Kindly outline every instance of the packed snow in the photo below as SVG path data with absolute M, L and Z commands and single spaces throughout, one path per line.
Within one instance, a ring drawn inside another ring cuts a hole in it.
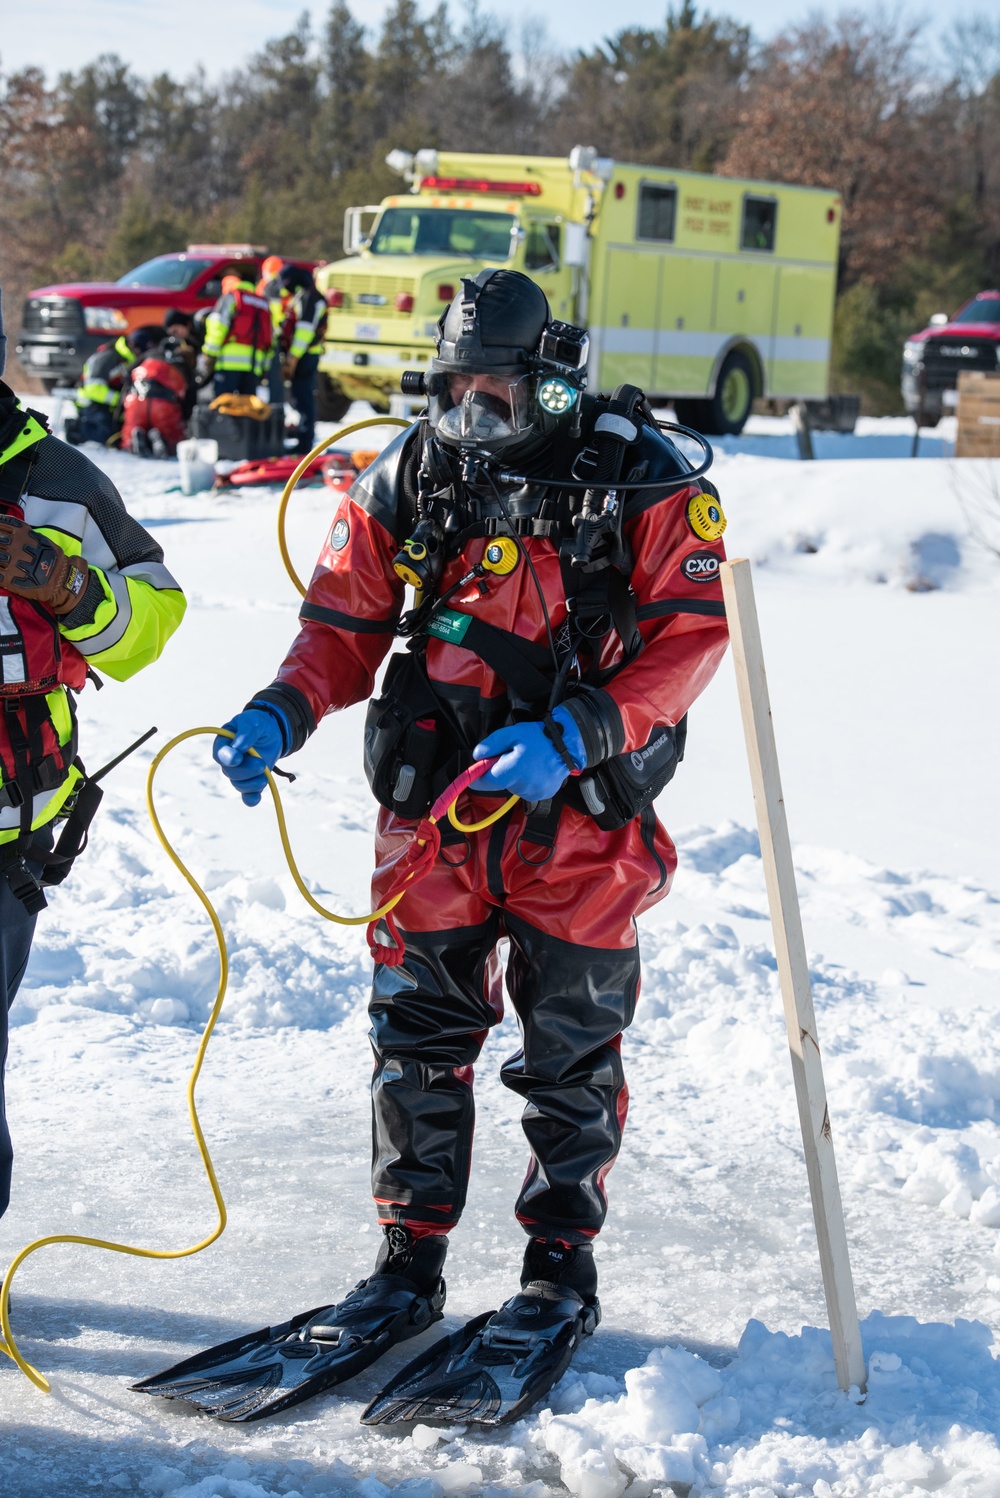
M 674 893 L 643 920 L 644 992 L 623 1048 L 633 1101 L 622 1154 L 609 1180 L 611 1213 L 597 1247 L 605 1321 L 541 1408 L 507 1430 L 361 1428 L 357 1416 L 376 1388 L 441 1327 L 330 1394 L 260 1424 L 231 1428 L 129 1390 L 129 1384 L 208 1344 L 337 1298 L 370 1268 L 379 1237 L 367 1193 L 367 955 L 362 932 L 323 923 L 293 889 L 268 806 L 246 812 L 210 762 L 208 737 L 184 744 L 161 768 L 156 801 L 169 835 L 216 901 L 233 957 L 229 997 L 199 1085 L 199 1108 L 231 1216 L 223 1238 L 196 1258 L 155 1264 L 80 1248 L 52 1247 L 32 1257 L 14 1281 L 13 1325 L 24 1352 L 53 1382 L 47 1398 L 2 1359 L 0 1394 L 4 1498 L 116 1493 L 162 1498 L 371 1498 L 487 1494 L 494 1498 L 649 1498 L 655 1494 L 745 1498 L 995 1498 L 1000 1482 L 1000 1041 L 994 1021 L 1000 956 L 996 648 L 1000 561 L 969 534 L 965 499 L 990 487 L 989 466 L 933 453 L 952 433 L 925 434 L 916 462 L 896 450 L 902 427 L 872 424 L 811 465 L 757 450 L 790 434 L 767 424 L 719 453 L 714 471 L 729 517 L 728 552 L 752 558 L 869 1374 L 863 1402 L 836 1387 L 731 662 L 692 712 L 688 756 L 659 808 L 681 851 Z M 68 1231 L 181 1248 L 211 1228 L 213 1207 L 186 1119 L 184 1084 L 218 978 L 207 919 L 154 840 L 142 799 L 152 748 L 186 727 L 222 723 L 272 674 L 294 632 L 298 600 L 277 556 L 274 489 L 183 496 L 176 466 L 91 450 L 162 545 L 191 602 L 186 623 L 156 667 L 82 700 L 84 754 L 96 766 L 156 722 L 159 738 L 111 776 L 90 849 L 41 921 L 28 974 L 14 1009 L 7 1095 L 16 1151 L 14 1201 L 0 1228 L 3 1261 L 40 1234 Z M 479 1125 L 470 1201 L 448 1262 L 447 1330 L 513 1292 L 524 1239 L 511 1214 L 525 1159 L 516 1100 L 496 1080 L 517 1033 L 509 1019 L 489 1038 L 478 1068 Z M 373 805 L 360 769 L 361 707 L 328 720 L 293 765 L 298 780 L 282 790 L 297 858 L 316 896 L 341 913 L 367 910 Z M 289 539 L 301 572 L 316 554 L 337 497 L 313 487 L 294 497 Z

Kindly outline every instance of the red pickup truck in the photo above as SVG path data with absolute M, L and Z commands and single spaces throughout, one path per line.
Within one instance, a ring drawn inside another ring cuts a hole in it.
M 160 255 L 142 264 L 111 283 L 72 283 L 48 286 L 30 292 L 24 304 L 22 326 L 15 349 L 25 369 L 36 375 L 47 389 L 74 384 L 87 358 L 102 344 L 139 325 L 160 323 L 170 308 L 192 313 L 214 304 L 220 294 L 222 277 L 235 272 L 256 283 L 267 248 L 249 245 L 194 244 L 183 252 Z M 313 268 L 317 262 L 298 262 Z
M 964 370 L 997 372 L 1000 367 L 1000 290 L 985 290 L 970 300 L 951 318 L 942 313 L 932 317 L 927 328 L 908 339 L 904 346 L 901 388 L 907 412 L 926 425 L 935 425 L 945 410 L 954 408 L 957 401 L 957 376 Z

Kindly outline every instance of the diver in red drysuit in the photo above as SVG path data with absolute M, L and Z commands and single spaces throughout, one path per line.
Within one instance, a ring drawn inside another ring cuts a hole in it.
M 679 747 L 673 731 L 710 680 L 728 645 L 719 577 L 724 519 L 712 486 L 682 478 L 690 467 L 653 422 L 645 399 L 603 402 L 581 394 L 584 376 L 559 338 L 574 338 L 585 362 L 586 336 L 551 321 L 545 297 L 529 279 L 506 270 L 470 278 L 442 320 L 437 356 L 428 369 L 429 413 L 384 450 L 341 503 L 301 608 L 301 628 L 274 680 L 230 723 L 237 739 L 216 741 L 215 758 L 252 805 L 266 782 L 251 745 L 268 764 L 302 745 L 326 713 L 370 697 L 377 670 L 401 629 L 409 630 L 410 653 L 393 657 L 382 695 L 369 711 L 365 765 L 380 800 L 372 897 L 377 908 L 391 887 L 394 867 L 431 800 L 472 757 L 502 756 L 456 810 L 464 823 L 480 820 L 510 791 L 523 797 L 496 826 L 463 836 L 449 829 L 432 871 L 393 911 L 406 946 L 402 963 L 377 962 L 370 1008 L 373 1051 L 373 1193 L 386 1236 L 376 1272 L 424 1286 L 440 1273 L 446 1235 L 464 1208 L 473 1137 L 473 1065 L 502 1008 L 499 940 L 510 941 L 505 983 L 521 1026 L 522 1046 L 500 1069 L 503 1082 L 524 1099 L 523 1125 L 531 1155 L 515 1211 L 529 1238 L 522 1284 L 543 1277 L 595 1304 L 597 1285 L 590 1243 L 606 1219 L 605 1178 L 618 1153 L 629 1100 L 619 1045 L 636 1007 L 640 976 L 635 917 L 667 894 L 675 867 L 675 847 L 647 803 L 617 827 L 599 826 L 595 774 L 620 755 L 641 781 L 645 763 Z M 617 566 L 573 569 L 581 492 L 546 489 L 545 478 L 585 477 L 613 440 L 620 474 L 648 487 L 629 491 L 608 548 Z M 422 608 L 405 616 L 405 577 L 424 565 Z M 544 409 L 570 400 L 568 417 Z

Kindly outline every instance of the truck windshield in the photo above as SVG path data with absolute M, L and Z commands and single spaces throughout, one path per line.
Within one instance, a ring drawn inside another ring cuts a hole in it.
M 516 225 L 516 218 L 508 213 L 440 208 L 389 207 L 383 211 L 368 247 L 371 253 L 389 255 L 462 255 L 477 259 L 507 261 L 512 254 L 512 232 Z
M 116 283 L 125 286 L 149 286 L 174 291 L 186 290 L 196 277 L 215 263 L 212 259 L 167 255 L 149 260 L 122 276 Z
M 956 323 L 1000 323 L 1000 296 L 978 296 L 952 319 Z

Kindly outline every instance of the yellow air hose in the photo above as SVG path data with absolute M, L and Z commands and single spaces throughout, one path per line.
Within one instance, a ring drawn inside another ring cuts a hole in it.
M 287 573 L 300 595 L 305 598 L 307 589 L 299 577 L 291 560 L 287 547 L 285 533 L 285 518 L 291 495 L 310 465 L 321 453 L 345 436 L 357 431 L 374 426 L 393 425 L 409 428 L 413 423 L 403 418 L 388 416 L 378 416 L 358 421 L 341 429 L 320 441 L 301 461 L 288 480 L 284 488 L 278 510 L 277 524 L 279 549 Z
M 185 740 L 201 735 L 235 737 L 231 730 L 206 726 L 191 728 L 179 734 L 162 747 L 151 762 L 146 783 L 146 807 L 157 838 L 169 858 L 199 899 L 211 922 L 219 955 L 220 972 L 215 1000 L 201 1036 L 187 1086 L 187 1104 L 191 1125 L 216 1206 L 219 1219 L 210 1233 L 192 1246 L 174 1250 L 155 1250 L 77 1234 L 52 1234 L 33 1241 L 20 1251 L 10 1264 L 0 1289 L 0 1352 L 10 1358 L 30 1381 L 43 1392 L 52 1392 L 46 1377 L 22 1356 L 12 1332 L 9 1317 L 10 1290 L 15 1274 L 28 1257 L 49 1244 L 76 1244 L 147 1259 L 170 1260 L 192 1256 L 214 1243 L 224 1231 L 227 1220 L 226 1207 L 197 1112 L 194 1095 L 210 1039 L 220 1015 L 227 990 L 229 966 L 227 946 L 219 917 L 212 903 L 167 838 L 155 807 L 153 793 L 154 778 L 165 757 Z M 283 851 L 295 885 L 310 907 L 325 919 L 343 926 L 367 925 L 387 914 L 403 898 L 403 889 L 376 911 L 360 916 L 341 916 L 327 909 L 317 901 L 305 885 L 292 852 L 280 796 L 272 773 L 264 768 L 275 811 Z M 290 496 L 311 461 L 341 436 L 365 427 L 389 424 L 410 425 L 398 418 L 377 417 L 358 422 L 324 439 L 302 460 L 285 486 L 279 510 L 278 532 L 281 554 L 290 578 L 303 596 L 306 591 L 295 571 L 285 545 L 284 518 Z M 496 812 L 479 822 L 463 827 L 468 832 L 486 828 L 505 814 L 518 798 L 512 795 Z M 456 827 L 464 826 L 455 819 L 453 802 L 447 814 Z

